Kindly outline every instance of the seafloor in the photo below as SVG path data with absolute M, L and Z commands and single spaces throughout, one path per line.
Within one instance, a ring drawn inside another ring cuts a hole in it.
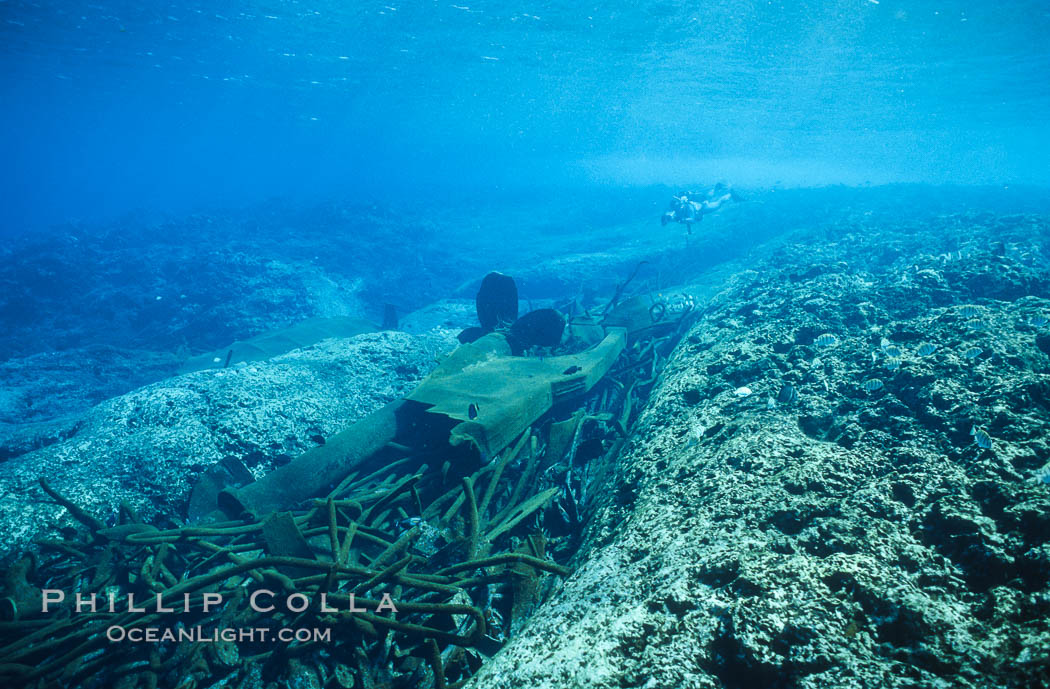
M 572 575 L 548 578 L 548 595 L 474 671 L 471 687 L 1040 687 L 1050 685 L 1050 487 L 1040 479 L 1050 460 L 1050 203 L 1040 191 L 908 188 L 746 192 L 747 201 L 705 221 L 691 236 L 657 223 L 664 197 L 648 189 L 577 199 L 523 198 L 510 208 L 481 204 L 415 215 L 389 208 L 331 205 L 306 211 L 278 207 L 177 219 L 132 218 L 104 229 L 71 226 L 8 244 L 0 255 L 0 524 L 8 564 L 75 524 L 65 509 L 45 499 L 38 478 L 103 522 L 112 523 L 122 501 L 143 519 L 160 524 L 183 520 L 191 487 L 207 468 L 232 455 L 259 477 L 415 387 L 474 319 L 473 296 L 482 275 L 494 268 L 517 277 L 524 309 L 568 303 L 599 305 L 638 267 L 631 294 L 687 290 L 700 304 L 619 450 L 594 457 L 580 532 L 564 555 Z M 323 342 L 248 365 L 175 374 L 188 358 L 310 317 L 347 315 L 381 321 L 385 303 L 400 311 L 399 328 Z M 277 681 L 354 686 L 321 669 L 307 672 L 298 659 Z M 438 678 L 421 673 L 402 686 L 438 686 Z M 240 686 L 265 686 L 259 676 L 245 673 Z M 218 686 L 219 676 L 199 678 L 195 686 Z

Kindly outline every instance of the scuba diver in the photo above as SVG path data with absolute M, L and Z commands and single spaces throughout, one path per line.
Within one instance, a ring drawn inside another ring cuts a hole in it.
M 672 197 L 670 209 L 661 216 L 661 225 L 665 226 L 672 221 L 685 224 L 690 235 L 692 223 L 701 221 L 704 215 L 715 212 L 727 201 L 732 200 L 738 202 L 742 200 L 733 190 L 723 183 L 718 183 L 705 194 L 699 194 L 695 192 L 684 192 Z

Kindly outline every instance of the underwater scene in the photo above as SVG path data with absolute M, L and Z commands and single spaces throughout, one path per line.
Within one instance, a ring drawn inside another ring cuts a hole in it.
M 0 0 L 0 688 L 173 689 L 1044 689 L 1050 682 L 1050 9 L 1044 0 L 738 0 L 577 3 L 476 0 L 166 0 Z

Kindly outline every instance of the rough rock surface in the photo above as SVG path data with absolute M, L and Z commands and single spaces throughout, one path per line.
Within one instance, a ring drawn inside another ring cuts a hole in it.
M 449 330 L 452 340 L 463 329 L 476 325 L 478 320 L 475 301 L 471 300 L 442 300 L 417 310 L 400 318 L 398 327 L 405 332 L 413 334 L 421 334 Z
M 129 350 L 103 345 L 59 351 L 48 351 L 10 359 L 0 364 L 0 427 L 48 420 L 82 411 L 102 401 L 146 384 L 174 375 L 181 360 L 171 353 Z
M 1050 348 L 1040 348 L 1050 313 L 1046 218 L 961 218 L 890 230 L 880 227 L 842 227 L 822 240 L 804 236 L 732 279 L 679 346 L 613 471 L 613 484 L 587 493 L 601 495 L 574 572 L 512 641 L 474 678 L 470 687 L 678 687 L 683 688 L 814 687 L 1043 687 L 1050 683 L 1050 487 L 1033 477 L 1050 461 Z M 988 432 L 991 448 L 979 447 L 974 429 Z
M 315 317 L 349 315 L 381 321 L 385 302 L 395 303 L 402 312 L 423 306 L 479 270 L 472 264 L 450 258 L 438 238 L 409 226 L 410 218 L 372 207 L 328 205 L 304 209 L 274 206 L 239 212 L 153 221 L 137 217 L 102 228 L 69 227 L 27 236 L 4 246 L 0 256 L 0 403 L 0 423 L 36 422 L 82 411 L 100 401 L 172 375 L 185 358 Z M 426 261 L 456 269 L 428 270 Z
M 127 500 L 145 519 L 182 518 L 190 489 L 201 472 L 227 455 L 242 461 L 258 475 L 312 447 L 378 407 L 407 393 L 433 367 L 435 354 L 451 349 L 455 338 L 447 332 L 425 337 L 386 331 L 342 340 L 329 340 L 250 366 L 197 372 L 159 382 L 102 403 L 77 418 L 50 425 L 35 425 L 46 446 L 0 462 L 0 529 L 5 535 L 0 555 L 19 551 L 34 537 L 70 523 L 66 510 L 51 503 L 36 483 L 39 476 L 46 477 L 55 489 L 103 520 L 112 516 L 121 500 Z M 8 454 L 18 453 L 8 445 Z

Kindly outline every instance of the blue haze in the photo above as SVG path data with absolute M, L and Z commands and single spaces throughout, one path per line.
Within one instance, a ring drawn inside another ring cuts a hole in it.
M 740 185 L 917 182 L 972 184 L 1047 184 L 1050 153 L 1050 7 L 1044 0 L 1023 2 L 858 0 L 567 3 L 478 0 L 397 2 L 153 2 L 0 0 L 0 185 L 0 231 L 19 233 L 72 219 L 105 221 L 137 208 L 181 212 L 254 203 L 272 196 L 307 199 L 331 196 L 428 200 L 447 196 L 595 184 L 688 184 L 722 177 Z

